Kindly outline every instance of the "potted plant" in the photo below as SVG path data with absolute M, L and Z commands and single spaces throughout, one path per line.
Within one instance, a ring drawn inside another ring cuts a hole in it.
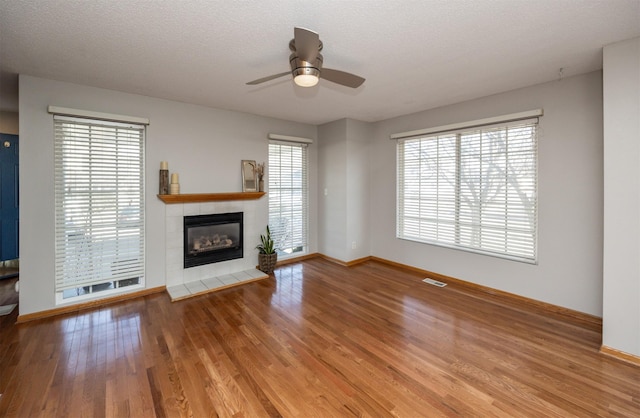
M 277 255 L 276 251 L 275 244 L 271 236 L 269 226 L 266 226 L 266 235 L 260 235 L 261 243 L 255 247 L 259 250 L 259 270 L 265 273 L 269 274 L 273 273 L 275 267 L 277 262 Z

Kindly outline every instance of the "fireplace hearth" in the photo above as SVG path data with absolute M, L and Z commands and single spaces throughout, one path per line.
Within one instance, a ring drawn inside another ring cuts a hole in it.
M 243 257 L 243 212 L 226 213 L 192 216 L 184 216 L 184 244 L 183 248 L 184 254 L 184 269 L 188 268 L 213 263 L 236 259 Z

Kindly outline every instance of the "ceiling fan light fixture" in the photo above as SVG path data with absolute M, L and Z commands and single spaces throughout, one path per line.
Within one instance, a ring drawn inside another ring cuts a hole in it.
M 301 87 L 312 87 L 318 84 L 320 72 L 317 68 L 311 67 L 303 67 L 301 68 L 296 68 L 293 72 L 294 80 L 295 84 Z
M 305 74 L 300 74 L 302 75 L 299 75 L 294 78 L 294 82 L 299 86 L 304 87 L 311 87 L 315 86 L 318 82 L 319 80 L 317 76 Z

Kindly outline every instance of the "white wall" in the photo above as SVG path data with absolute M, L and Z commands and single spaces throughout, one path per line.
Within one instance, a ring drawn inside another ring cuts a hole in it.
M 640 357 L 640 37 L 605 47 L 603 52 L 604 130 L 604 184 L 605 188 L 604 211 L 604 254 L 603 345 Z
M 347 130 L 347 119 L 337 121 L 318 126 L 318 188 L 319 192 L 318 205 L 318 249 L 320 253 L 343 261 L 347 259 L 347 161 L 347 146 L 346 142 Z
M 51 105 L 125 115 L 146 117 L 150 119 L 146 140 L 146 287 L 163 286 L 166 282 L 163 259 L 165 255 L 165 206 L 156 196 L 158 192 L 158 172 L 160 160 L 168 160 L 170 172 L 180 173 L 181 193 L 195 193 L 241 191 L 240 160 L 245 159 L 267 162 L 268 132 L 312 138 L 316 138 L 317 128 L 313 126 L 230 111 L 221 110 L 27 76 L 20 76 L 20 94 L 19 115 L 21 131 L 20 171 L 21 217 L 20 244 L 21 268 L 20 315 L 55 308 L 54 287 L 54 212 L 53 129 L 52 116 L 47 113 L 47 106 Z M 316 144 L 310 146 L 310 196 L 317 194 L 316 177 Z M 311 205 L 310 224 L 312 238 L 317 234 L 315 199 Z M 267 223 L 267 198 L 263 197 L 259 202 L 261 215 L 256 222 Z M 310 252 L 317 252 L 317 241 L 311 238 Z
M 369 171 L 370 161 L 370 147 L 372 135 L 372 124 L 351 119 L 347 119 L 347 141 L 346 145 L 347 173 L 346 181 L 347 187 L 347 234 L 346 238 L 347 254 L 345 261 L 356 260 L 370 255 L 370 230 L 376 226 L 370 224 L 369 213 L 369 206 L 376 203 L 370 202 L 370 175 Z
M 383 121 L 376 124 L 371 153 L 371 254 L 376 256 L 501 290 L 598 316 L 602 314 L 603 165 L 602 156 L 602 72 L 578 76 Z M 540 121 L 539 148 L 539 209 L 538 266 L 403 240 L 395 239 L 396 165 L 396 145 L 388 136 L 395 133 L 507 114 L 543 107 L 544 115 Z
M 318 130 L 319 146 L 319 189 L 320 193 L 319 220 L 319 251 L 323 254 L 347 262 L 370 255 L 369 195 L 369 150 L 371 141 L 372 124 L 350 119 L 342 119 L 319 126 Z

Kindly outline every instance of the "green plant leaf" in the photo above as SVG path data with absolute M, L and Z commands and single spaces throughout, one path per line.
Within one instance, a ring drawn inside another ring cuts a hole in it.
M 255 249 L 258 249 L 260 253 L 265 254 L 272 254 L 276 252 L 275 244 L 271 236 L 270 230 L 267 224 L 266 231 L 266 235 L 260 235 L 261 244 L 257 245 Z

